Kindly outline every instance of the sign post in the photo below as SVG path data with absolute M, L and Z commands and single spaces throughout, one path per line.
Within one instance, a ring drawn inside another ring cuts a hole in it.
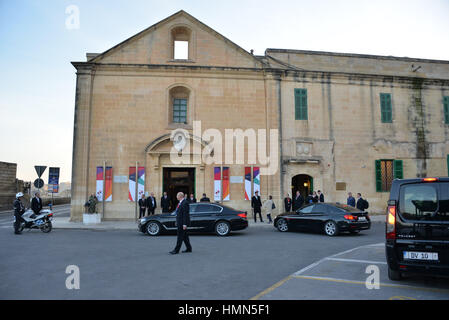
M 52 199 L 50 207 L 50 211 L 52 209 L 54 198 L 53 200 L 53 195 L 54 193 L 58 193 L 59 189 L 59 180 L 60 168 L 58 167 L 51 167 L 50 166 L 49 171 L 48 189 L 49 191 L 51 190 Z
M 38 180 L 40 180 L 41 181 L 37 182 L 36 183 L 37 179 L 34 184 L 37 189 L 38 187 L 38 191 L 40 194 L 40 188 L 44 187 L 43 186 L 43 181 L 44 180 L 40 179 L 42 175 L 46 169 L 48 167 L 44 166 L 34 166 L 37 174 L 38 176 Z

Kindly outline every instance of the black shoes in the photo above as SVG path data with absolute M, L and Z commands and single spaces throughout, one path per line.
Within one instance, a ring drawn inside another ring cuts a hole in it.
M 182 251 L 184 253 L 191 253 L 192 251 L 192 249 L 187 249 Z
M 171 254 L 173 255 L 176 254 L 180 253 L 179 252 L 174 250 L 169 252 Z
M 192 249 L 187 249 L 182 251 L 184 253 L 191 253 L 192 251 Z M 173 255 L 175 254 L 179 254 L 179 251 L 177 251 L 173 250 L 173 251 L 168 252 Z

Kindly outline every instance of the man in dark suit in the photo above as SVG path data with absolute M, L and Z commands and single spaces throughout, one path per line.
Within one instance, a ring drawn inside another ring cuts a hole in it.
M 34 216 L 31 218 L 33 218 L 36 216 L 38 216 L 43 207 L 42 200 L 40 197 L 40 196 L 39 192 L 36 192 L 35 195 L 36 196 L 32 198 L 31 207 L 32 211 L 34 212 Z
M 292 199 L 290 197 L 288 193 L 287 196 L 284 200 L 284 204 L 285 210 L 286 212 L 290 212 L 291 210 L 292 203 Z
M 319 189 L 317 193 L 318 194 L 319 200 L 319 202 L 324 202 L 324 195 Z
M 261 211 L 262 203 L 257 190 L 252 198 L 251 202 L 251 206 L 253 209 L 254 221 L 257 222 L 257 213 L 259 214 L 260 220 L 262 223 L 263 221 Z
M 299 191 L 297 191 L 296 194 L 295 198 L 293 200 L 293 211 L 295 211 L 299 209 L 303 206 L 304 202 L 304 198 L 301 195 Z
M 170 200 L 167 195 L 167 191 L 166 193 L 165 191 L 161 199 L 161 203 L 162 213 L 169 213 L 170 211 Z
M 172 251 L 170 251 L 170 254 L 178 254 L 184 241 L 186 248 L 183 252 L 192 252 L 192 247 L 190 243 L 187 229 L 190 224 L 189 203 L 184 199 L 184 195 L 181 191 L 177 194 L 177 198 L 179 202 L 176 211 L 177 238 L 177 243 L 175 249 Z
M 142 193 L 141 199 L 139 199 L 138 203 L 140 211 L 139 218 L 143 218 L 145 216 L 146 208 L 147 204 L 146 203 L 145 195 L 143 194 Z
M 203 196 L 200 200 L 200 202 L 210 202 L 210 199 L 205 195 L 207 194 L 203 193 Z
M 147 201 L 148 215 L 153 215 L 155 214 L 155 210 L 157 207 L 156 200 L 154 196 L 154 195 L 153 191 L 150 196 L 147 199 Z
M 187 199 L 188 203 L 196 203 L 197 201 L 197 200 L 192 193 L 191 195 L 190 193 L 190 198 Z

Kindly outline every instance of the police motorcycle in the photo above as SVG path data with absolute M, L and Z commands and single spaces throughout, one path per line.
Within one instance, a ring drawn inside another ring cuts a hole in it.
M 21 232 L 25 229 L 40 229 L 43 233 L 48 233 L 52 230 L 53 212 L 48 209 L 42 209 L 37 216 L 31 209 L 27 209 L 21 216 L 23 220 L 20 224 L 18 231 Z M 16 218 L 14 215 L 14 223 L 16 222 Z

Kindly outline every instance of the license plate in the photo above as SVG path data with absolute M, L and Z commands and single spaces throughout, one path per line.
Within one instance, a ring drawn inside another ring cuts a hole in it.
M 416 252 L 404 251 L 403 254 L 404 260 L 424 260 L 437 261 L 438 259 L 438 253 L 426 252 Z
M 367 217 L 358 217 L 358 221 L 360 222 L 364 222 L 367 221 L 366 218 Z

